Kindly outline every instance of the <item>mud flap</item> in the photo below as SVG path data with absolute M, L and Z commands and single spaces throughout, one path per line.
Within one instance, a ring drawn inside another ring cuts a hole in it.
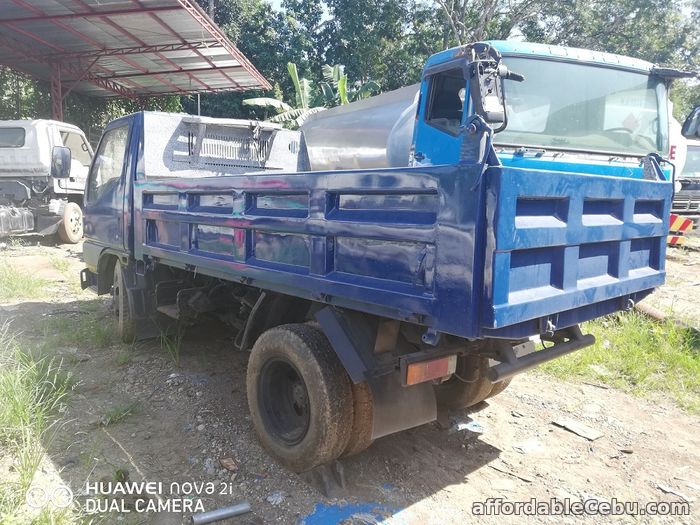
M 402 387 L 401 373 L 397 371 L 368 381 L 373 394 L 374 409 L 372 439 L 376 439 L 387 435 L 435 421 L 437 417 L 437 405 L 434 389 L 431 382 L 422 383 L 407 387 Z

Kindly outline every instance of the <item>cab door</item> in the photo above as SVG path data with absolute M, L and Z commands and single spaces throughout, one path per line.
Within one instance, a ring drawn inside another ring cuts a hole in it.
M 71 152 L 71 164 L 70 177 L 65 179 L 59 179 L 57 182 L 60 187 L 70 193 L 80 193 L 84 192 L 86 186 L 86 182 L 93 156 L 93 152 L 88 142 L 82 134 L 72 129 L 59 127 L 58 129 L 63 146 L 68 147 Z
M 454 164 L 459 161 L 460 156 L 468 97 L 467 84 L 465 75 L 466 69 L 463 62 L 442 66 L 434 72 L 428 71 L 421 87 L 421 107 L 415 131 L 414 144 L 415 144 L 414 159 L 416 165 L 425 164 L 429 165 Z
M 111 248 L 122 251 L 126 248 L 125 237 L 125 195 L 128 195 L 128 184 L 130 179 L 127 175 L 130 170 L 131 155 L 129 155 L 132 121 L 128 118 L 114 121 L 106 129 L 99 143 L 90 171 L 86 188 L 84 218 L 84 230 L 86 239 L 105 248 Z

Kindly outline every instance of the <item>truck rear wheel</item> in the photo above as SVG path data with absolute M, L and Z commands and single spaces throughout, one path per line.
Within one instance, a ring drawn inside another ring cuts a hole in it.
M 466 355 L 459 358 L 455 375 L 445 382 L 435 386 L 435 391 L 438 404 L 445 408 L 455 410 L 470 407 L 484 400 L 489 396 L 493 386 L 486 376 L 489 365 L 489 358 L 478 355 Z
M 120 262 L 116 261 L 114 267 L 114 273 L 112 289 L 112 308 L 115 318 L 118 336 L 124 343 L 133 343 L 135 336 L 134 326 L 128 299 L 128 292 L 125 285 L 124 270 Z
M 371 389 L 367 382 L 351 384 L 353 401 L 353 423 L 350 439 L 342 455 L 344 457 L 355 455 L 360 453 L 367 449 L 373 442 L 372 436 L 374 409 L 374 404 Z
M 78 243 L 83 238 L 83 213 L 81 208 L 77 203 L 69 202 L 64 206 L 63 217 L 58 227 L 58 235 L 64 242 L 74 244 Z
M 488 398 L 494 397 L 504 391 L 508 387 L 511 382 L 512 378 L 507 379 L 497 383 L 493 384 L 491 391 L 487 397 Z
M 252 350 L 247 368 L 247 395 L 252 422 L 261 444 L 284 465 L 295 472 L 303 472 L 338 458 L 346 448 L 351 436 L 353 420 L 353 404 L 350 380 L 325 336 L 318 328 L 305 324 L 291 324 L 273 328 L 260 335 Z

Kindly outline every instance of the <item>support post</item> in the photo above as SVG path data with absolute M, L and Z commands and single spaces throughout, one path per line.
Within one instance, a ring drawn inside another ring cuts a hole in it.
M 52 113 L 52 117 L 54 120 L 63 121 L 63 100 L 61 78 L 61 69 L 60 64 L 54 63 L 56 64 L 52 64 L 51 81 L 51 93 Z

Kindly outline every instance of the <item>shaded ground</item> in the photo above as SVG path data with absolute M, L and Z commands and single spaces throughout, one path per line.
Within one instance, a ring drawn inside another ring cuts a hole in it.
M 53 281 L 44 298 L 1 305 L 0 322 L 10 320 L 13 332 L 62 358 L 77 381 L 63 425 L 46 448 L 62 479 L 78 494 L 88 481 L 108 480 L 127 471 L 130 480 L 170 481 L 215 481 L 217 494 L 198 496 L 207 510 L 248 499 L 254 512 L 222 523 L 375 523 L 379 515 L 392 524 L 518 522 L 518 517 L 472 515 L 472 503 L 492 498 L 526 501 L 535 498 L 623 500 L 639 502 L 691 500 L 691 517 L 593 517 L 589 523 L 700 523 L 695 500 L 700 497 L 700 418 L 686 414 L 667 400 L 654 404 L 608 388 L 588 384 L 572 385 L 535 372 L 518 378 L 506 392 L 470 413 L 454 413 L 456 422 L 472 422 L 471 430 L 447 431 L 432 424 L 378 440 L 366 453 L 343 461 L 348 484 L 340 499 L 326 499 L 314 488 L 275 463 L 257 444 L 248 415 L 244 381 L 247 355 L 233 351 L 231 335 L 218 326 L 199 327 L 185 336 L 178 357 L 171 354 L 162 340 L 139 343 L 130 348 L 114 341 L 107 302 L 77 288 L 77 272 L 81 267 L 78 248 L 35 246 L 11 249 L 4 253 L 17 266 Z M 668 266 L 670 286 L 649 299 L 683 312 L 689 319 L 698 314 L 691 285 L 700 278 L 698 251 L 688 250 L 689 257 L 671 254 Z M 104 523 L 184 523 L 181 514 L 130 514 L 107 513 Z M 574 419 L 604 434 L 593 442 L 551 423 L 562 418 Z M 556 516 L 532 519 L 554 523 L 576 523 L 581 518 Z M 232 458 L 232 470 L 222 469 L 219 460 Z M 61 257 L 68 265 L 54 262 Z

